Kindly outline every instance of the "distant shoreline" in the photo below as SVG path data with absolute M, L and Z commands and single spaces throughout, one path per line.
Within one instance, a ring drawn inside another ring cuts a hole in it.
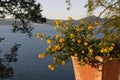
M 0 19 L 0 25 L 12 25 L 13 24 L 15 20 L 12 18 L 8 18 L 10 19 Z M 54 26 L 54 20 L 49 20 L 45 23 L 32 23 L 30 22 L 31 25 L 42 25 L 40 24 L 45 25 L 49 25 Z
M 99 18 L 94 16 L 89 16 L 91 17 L 85 17 L 84 20 L 89 21 L 92 23 L 93 22 L 97 21 L 101 24 L 104 23 L 104 19 L 103 18 Z M 0 18 L 0 25 L 12 25 L 14 23 L 15 19 L 14 18 L 4 19 Z M 54 26 L 54 20 L 50 19 L 47 19 L 47 22 L 43 24 Z M 80 22 L 80 20 L 73 20 L 72 23 L 75 24 L 79 24 Z M 29 24 L 39 25 L 42 23 L 31 23 Z
M 30 23 L 31 27 L 54 27 L 54 25 L 44 24 L 32 23 Z M 0 24 L 0 28 L 2 26 L 8 26 L 12 27 L 12 24 Z

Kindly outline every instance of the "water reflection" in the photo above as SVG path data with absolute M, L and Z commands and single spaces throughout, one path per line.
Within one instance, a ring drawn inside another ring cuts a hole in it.
M 10 49 L 8 53 L 5 54 L 3 58 L 0 58 L 0 80 L 4 80 L 6 78 L 12 79 L 14 74 L 13 68 L 10 66 L 10 63 L 18 61 L 17 60 L 17 52 L 21 45 L 22 44 L 14 44 L 14 46 Z M 4 39 L 0 39 L 0 41 L 2 40 Z M 2 54 L 2 49 L 1 52 Z
M 47 67 L 48 64 L 52 62 L 52 58 L 51 57 L 47 57 L 47 58 L 43 60 L 38 58 L 38 54 L 44 52 L 42 51 L 46 50 L 47 44 L 45 40 L 41 41 L 37 38 L 33 37 L 31 38 L 27 38 L 29 37 L 25 35 L 27 34 L 21 34 L 20 32 L 13 34 L 10 30 L 14 28 L 9 27 L 12 25 L 1 25 L 0 28 L 0 37 L 3 37 L 0 39 L 3 39 L 1 43 L 0 44 L 0 52 L 1 50 L 0 56 L 2 67 L 4 64 L 4 68 L 3 69 L 0 67 L 6 74 L 2 77 L 0 75 L 0 80 L 19 80 L 61 80 L 59 79 L 68 80 L 75 80 L 74 77 L 72 65 L 72 63 L 70 62 L 63 66 L 59 66 L 54 72 L 50 71 Z M 54 31 L 54 27 L 53 26 L 45 25 L 44 24 L 40 25 L 39 25 L 36 24 L 31 26 L 34 27 L 34 31 L 33 29 L 32 33 L 35 34 L 38 32 L 44 32 L 44 33 L 49 35 L 54 36 L 57 32 Z M 18 43 L 21 44 L 20 48 L 17 50 L 18 49 L 11 47 L 16 45 L 14 43 Z M 9 55 L 12 51 L 14 53 L 13 55 Z M 7 70 L 9 70 L 10 71 L 8 75 L 7 73 Z M 0 70 L 0 72 L 3 76 L 3 72 L 2 74 Z M 5 38 L 5 39 L 3 38 L 4 36 Z M 5 76 L 7 74 L 7 77 Z M 7 60 L 5 59 L 8 58 Z M 6 56 L 5 54 L 6 52 Z M 17 52 L 14 52 L 15 51 Z
M 9 64 L 5 65 L 5 64 L 0 63 L 0 80 L 5 80 L 3 79 L 7 78 L 11 79 L 13 77 L 14 71 L 13 73 L 13 68 L 8 66 L 10 65 Z
M 8 51 L 10 52 L 5 53 L 1 51 L 3 50 L 0 50 L 0 80 L 8 79 L 12 79 L 14 75 L 14 70 L 11 65 L 12 62 L 16 62 L 17 60 L 17 54 L 18 56 L 17 52 L 21 45 L 22 44 L 19 44 L 15 43 L 13 47 L 12 45 L 12 48 Z M 33 27 L 31 27 L 31 25 L 29 23 L 22 21 L 22 27 L 21 24 L 19 24 L 18 20 L 17 22 L 15 18 L 15 21 L 12 25 L 13 29 L 12 27 L 12 33 L 16 33 L 19 32 L 24 34 L 28 34 L 27 35 L 30 39 L 32 37 L 32 33 Z M 4 39 L 5 41 L 5 37 L 0 37 L 0 44 Z M 4 55 L 1 59 L 1 55 L 4 54 Z
M 21 45 L 22 44 L 17 44 L 15 43 L 13 47 L 12 45 L 12 47 L 9 51 L 8 53 L 4 53 L 3 52 L 4 56 L 2 59 L 0 56 L 0 80 L 2 79 L 3 80 L 6 78 L 12 79 L 13 77 L 14 72 L 12 66 L 11 68 L 10 63 L 18 61 L 17 60 L 17 52 Z M 16 33 L 19 32 L 24 34 L 28 34 L 27 35 L 30 39 L 32 37 L 32 33 L 33 27 L 32 28 L 29 22 L 25 22 L 25 20 L 18 21 L 20 20 L 15 19 L 14 23 L 12 25 L 13 29 L 12 27 L 12 33 Z M 1 38 L 0 36 L 0 41 L 1 43 L 4 39 L 5 41 L 5 37 Z M 0 54 L 2 54 L 2 50 L 0 50 Z
M 12 25 L 13 27 L 12 32 L 14 33 L 19 32 L 25 34 L 30 38 L 32 37 L 32 30 L 35 28 L 31 27 L 30 23 L 26 22 L 23 20 L 22 21 L 22 27 L 20 24 L 20 22 L 19 22 L 15 20 L 15 21 Z

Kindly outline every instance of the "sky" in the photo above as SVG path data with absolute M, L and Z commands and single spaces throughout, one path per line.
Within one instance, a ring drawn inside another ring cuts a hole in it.
M 49 19 L 67 19 L 69 17 L 73 17 L 71 18 L 78 20 L 76 19 L 80 19 L 86 17 L 86 15 L 87 9 L 85 8 L 84 7 L 87 1 L 88 0 L 71 0 L 71 5 L 72 3 L 71 10 L 68 11 L 66 8 L 67 8 L 67 3 L 66 5 L 65 0 L 37 0 L 37 2 L 41 3 L 43 11 L 42 14 L 43 16 Z

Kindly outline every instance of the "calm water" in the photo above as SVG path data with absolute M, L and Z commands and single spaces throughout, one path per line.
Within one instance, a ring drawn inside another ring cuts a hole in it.
M 38 56 L 39 53 L 43 53 L 47 46 L 46 42 L 45 41 L 41 41 L 33 36 L 31 39 L 26 36 L 26 34 L 17 33 L 13 34 L 11 31 L 12 27 L 8 25 L 0 25 L 0 37 L 5 37 L 5 41 L 4 39 L 0 44 L 0 49 L 2 52 L 0 54 L 0 58 L 3 58 L 5 53 L 9 53 L 10 50 L 12 46 L 14 46 L 15 42 L 17 44 L 21 44 L 20 48 L 18 49 L 17 54 L 18 54 L 16 58 L 17 58 L 17 60 L 16 62 L 12 62 L 8 64 L 7 62 L 2 63 L 5 67 L 9 67 L 12 68 L 13 72 L 13 76 L 8 77 L 4 77 L 3 79 L 0 77 L 0 80 L 74 80 L 74 76 L 72 64 L 71 60 L 70 62 L 69 62 L 64 66 L 60 66 L 54 71 L 50 71 L 47 67 L 48 64 L 52 62 L 51 56 L 44 59 L 39 59 Z M 43 26 L 45 25 L 40 26 L 36 25 L 33 31 L 33 35 L 38 32 L 43 32 L 50 35 L 54 35 L 57 33 L 53 30 L 53 26 Z

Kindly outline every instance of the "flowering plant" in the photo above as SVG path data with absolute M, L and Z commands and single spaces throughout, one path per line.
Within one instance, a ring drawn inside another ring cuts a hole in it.
M 89 23 L 84 20 L 81 20 L 79 25 L 76 25 L 72 24 L 72 18 L 68 17 L 70 18 L 66 21 L 56 20 L 55 23 L 55 30 L 59 32 L 59 34 L 56 34 L 53 38 L 47 37 L 43 34 L 38 33 L 37 32 L 36 37 L 40 38 L 44 38 L 48 39 L 46 40 L 49 45 L 46 50 L 44 54 L 40 54 L 39 57 L 42 58 L 43 58 L 48 55 L 52 55 L 54 60 L 53 63 L 48 65 L 48 68 L 53 71 L 55 68 L 56 67 L 60 64 L 64 65 L 70 58 L 72 56 L 73 56 L 77 57 L 80 64 L 81 65 L 87 64 L 91 64 L 91 59 L 98 59 L 95 57 L 100 56 L 101 58 L 108 57 L 110 61 L 116 58 L 120 58 L 120 41 L 118 37 L 114 33 L 107 35 L 105 35 L 101 38 L 97 38 L 96 33 L 97 35 L 97 26 L 100 24 L 97 21 L 93 23 Z M 114 36 L 114 39 L 111 38 Z

